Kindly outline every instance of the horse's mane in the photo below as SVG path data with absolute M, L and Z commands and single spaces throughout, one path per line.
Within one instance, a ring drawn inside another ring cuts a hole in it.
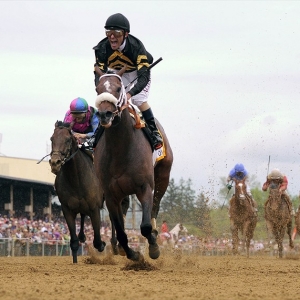
M 116 74 L 116 71 L 112 69 L 108 69 L 106 73 L 104 74 Z
M 59 127 L 61 129 L 65 127 L 68 128 L 69 128 L 71 123 L 61 121 L 57 121 L 56 123 L 58 128 Z

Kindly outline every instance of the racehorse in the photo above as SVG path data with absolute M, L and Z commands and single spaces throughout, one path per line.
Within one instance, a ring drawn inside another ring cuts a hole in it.
M 247 187 L 244 179 L 242 180 L 234 180 L 235 184 L 235 193 L 230 201 L 230 207 L 229 211 L 230 219 L 230 227 L 232 235 L 233 254 L 238 254 L 239 232 L 243 235 L 242 236 L 243 247 L 247 247 L 246 248 L 247 257 L 249 257 L 249 249 L 251 240 L 253 237 L 254 232 L 257 222 L 257 216 L 253 212 L 250 196 L 247 193 Z
M 100 124 L 105 128 L 104 132 L 95 149 L 94 156 L 94 161 L 96 172 L 104 191 L 104 195 L 107 207 L 112 221 L 115 227 L 118 241 L 125 252 L 128 259 L 135 261 L 143 259 L 142 255 L 138 252 L 131 249 L 128 245 L 128 240 L 124 228 L 124 223 L 121 205 L 123 198 L 129 195 L 135 194 L 140 202 L 142 207 L 142 221 L 140 227 L 142 235 L 147 238 L 149 246 L 149 254 L 150 258 L 155 259 L 159 257 L 160 253 L 157 243 L 157 238 L 158 232 L 156 226 L 156 220 L 159 210 L 160 202 L 168 186 L 173 157 L 172 151 L 163 128 L 156 119 L 157 125 L 163 137 L 164 143 L 164 147 L 159 150 L 164 151 L 165 157 L 154 164 L 153 157 L 152 148 L 143 131 L 135 128 L 136 122 L 132 117 L 130 113 L 125 90 L 121 77 L 125 70 L 125 67 L 117 73 L 109 73 L 105 74 L 96 69 L 100 76 L 99 83 L 96 88 L 98 94 L 96 102 L 100 119 Z
M 295 223 L 296 231 L 300 236 L 300 204 L 299 206 L 295 216 Z
M 95 171 L 92 158 L 78 147 L 78 142 L 71 132 L 72 124 L 56 121 L 54 132 L 51 138 L 52 145 L 52 149 L 49 162 L 51 167 L 51 171 L 56 175 L 55 182 L 55 189 L 61 204 L 62 211 L 67 223 L 71 235 L 70 246 L 72 251 L 73 263 L 77 263 L 77 252 L 79 248 L 79 241 L 84 243 L 86 239 L 84 232 L 84 220 L 86 215 L 90 216 L 94 232 L 94 238 L 93 245 L 100 253 L 105 249 L 105 242 L 101 241 L 100 228 L 100 210 L 103 205 L 103 193 L 100 189 L 98 180 Z M 78 236 L 76 234 L 76 227 L 75 220 L 78 213 L 81 215 L 81 224 Z
M 273 234 L 278 247 L 279 258 L 283 258 L 283 239 L 286 231 L 289 237 L 289 244 L 290 248 L 295 248 L 292 239 L 292 217 L 289 211 L 288 204 L 284 198 L 286 195 L 282 193 L 279 189 L 281 183 L 278 179 L 273 179 L 269 186 L 269 196 L 267 201 L 265 205 L 265 217 L 267 228 L 269 242 Z

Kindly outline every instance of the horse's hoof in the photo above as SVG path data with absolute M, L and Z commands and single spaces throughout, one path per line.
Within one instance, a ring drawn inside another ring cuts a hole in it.
M 129 259 L 136 262 L 143 262 L 144 260 L 144 256 L 139 252 L 138 252 L 131 250 L 130 255 L 126 257 Z
M 123 248 L 119 243 L 118 245 L 118 251 L 119 255 L 124 256 L 126 256 L 126 253 Z
M 106 244 L 105 242 L 102 242 L 100 247 L 98 249 L 99 252 L 103 252 L 105 248 Z
M 160 250 L 158 245 L 156 244 L 149 244 L 149 257 L 152 259 L 157 259 L 160 255 Z
M 117 245 L 112 245 L 112 251 L 113 255 L 119 255 L 119 247 L 118 249 Z
M 84 233 L 83 235 L 79 234 L 78 237 L 78 238 L 81 243 L 85 243 L 86 241 L 86 237 Z
M 98 250 L 99 252 L 103 252 L 105 248 L 106 244 L 105 242 L 101 241 L 101 243 L 99 244 L 97 243 L 96 245 L 95 242 L 93 244 L 94 248 Z
M 153 229 L 152 231 L 152 235 L 153 233 L 155 235 L 155 239 L 158 235 L 158 231 L 155 229 Z
M 77 251 L 72 251 L 73 261 L 73 263 L 77 263 Z

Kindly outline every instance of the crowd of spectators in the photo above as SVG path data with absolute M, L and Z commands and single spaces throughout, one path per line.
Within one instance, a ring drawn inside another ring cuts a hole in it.
M 48 248 L 52 245 L 69 245 L 70 237 L 68 227 L 64 218 L 62 218 L 55 220 L 49 220 L 48 218 L 36 220 L 30 220 L 26 218 L 17 218 L 6 216 L 0 216 L 0 241 L 4 242 L 7 241 L 13 241 L 15 245 L 25 245 L 29 243 L 32 244 L 45 244 Z M 86 238 L 85 245 L 90 245 L 93 243 L 94 233 L 92 225 L 89 217 L 86 217 L 85 222 L 84 231 Z M 128 236 L 128 240 L 132 245 L 137 247 L 139 243 L 144 243 L 144 239 L 137 230 L 126 230 Z M 111 237 L 111 229 L 110 222 L 102 221 L 100 231 L 102 240 L 109 244 Z M 80 226 L 80 218 L 76 218 L 76 230 L 79 234 Z M 9 255 L 10 249 L 5 249 L 5 255 Z
M 46 218 L 43 220 L 29 220 L 26 218 L 16 218 L 5 216 L 0 216 L 0 241 L 9 240 L 13 240 L 17 245 L 17 242 L 34 244 L 45 244 L 49 246 L 62 245 L 66 245 L 65 249 L 69 250 L 69 243 L 70 237 L 68 227 L 63 217 L 54 221 Z M 231 242 L 230 238 L 215 239 L 213 238 L 201 238 L 185 232 L 182 234 L 178 234 L 177 239 L 173 239 L 172 247 L 190 253 L 202 253 L 202 255 L 216 255 L 229 253 L 231 248 Z M 132 248 L 137 248 L 145 243 L 145 238 L 141 235 L 139 230 L 131 229 L 127 229 L 128 240 Z M 110 222 L 102 221 L 100 231 L 102 240 L 108 245 L 110 244 L 111 234 L 111 229 Z M 86 237 L 85 245 L 92 245 L 94 236 L 92 225 L 89 218 L 86 217 L 84 230 Z M 251 241 L 251 253 L 263 252 L 271 248 L 262 240 L 260 241 Z M 80 228 L 80 221 L 79 217 L 76 221 L 77 234 Z M 276 244 L 270 246 L 275 252 L 276 250 Z M 5 253 L 9 256 L 9 248 Z M 163 248 L 167 244 L 162 244 Z

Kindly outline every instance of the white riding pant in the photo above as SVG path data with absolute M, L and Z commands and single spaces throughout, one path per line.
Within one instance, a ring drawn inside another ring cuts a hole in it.
M 143 90 L 138 94 L 131 97 L 131 102 L 138 107 L 142 105 L 143 103 L 148 101 L 149 92 L 151 84 L 151 76 L 149 81 Z M 137 71 L 135 71 L 128 73 L 124 73 L 122 76 L 122 80 L 125 87 L 132 81 L 137 77 Z M 126 89 L 126 93 L 127 92 L 136 84 L 137 80 L 136 80 Z

